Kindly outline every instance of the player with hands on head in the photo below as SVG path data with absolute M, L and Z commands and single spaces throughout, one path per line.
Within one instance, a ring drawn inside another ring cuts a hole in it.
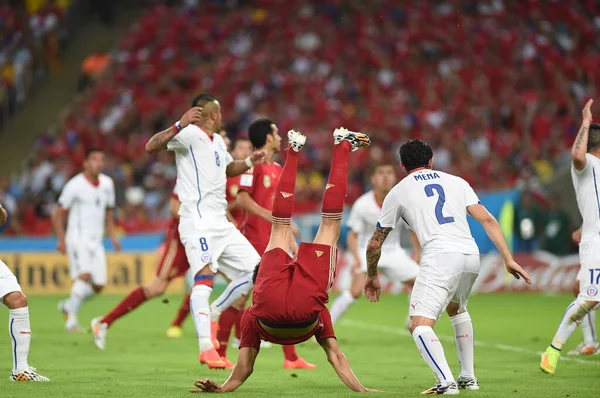
M 223 137 L 219 133 L 222 127 L 221 104 L 209 94 L 200 94 L 193 99 L 191 108 L 178 123 L 150 138 L 146 145 L 146 151 L 151 154 L 163 150 L 174 151 L 177 169 L 177 179 L 178 195 L 181 202 L 180 210 L 179 235 L 194 277 L 194 284 L 190 297 L 190 306 L 197 333 L 200 362 L 211 368 L 224 369 L 227 365 L 216 350 L 219 344 L 216 337 L 219 314 L 247 294 L 252 287 L 252 272 L 260 257 L 250 243 L 227 218 L 226 183 L 228 177 L 240 175 L 255 165 L 264 163 L 265 151 L 255 151 L 244 160 L 234 160 L 227 150 Z M 210 297 L 214 283 L 214 274 L 221 272 L 230 282 L 222 294 L 210 305 Z
M 567 308 L 555 335 L 541 358 L 540 367 L 542 371 L 551 374 L 555 373 L 562 349 L 578 325 L 582 324 L 591 311 L 597 308 L 600 300 L 600 202 L 598 194 L 598 186 L 600 186 L 600 124 L 592 122 L 592 115 L 591 108 L 594 100 L 589 99 L 583 109 L 582 114 L 583 119 L 580 129 L 572 147 L 571 156 L 572 160 L 571 175 L 576 195 L 577 202 L 583 221 L 579 246 L 579 254 L 581 265 L 579 276 L 579 292 L 576 299 Z
M 474 373 L 474 346 L 472 321 L 467 310 L 467 300 L 480 268 L 479 250 L 471 234 L 467 221 L 468 213 L 482 224 L 487 234 L 499 250 L 508 272 L 518 279 L 523 278 L 527 284 L 531 283 L 529 276 L 513 259 L 499 224 L 481 203 L 470 185 L 462 178 L 433 169 L 433 151 L 428 144 L 420 140 L 410 140 L 400 147 L 401 166 L 409 174 L 393 188 L 385 198 L 378 222 L 367 249 L 368 276 L 364 287 L 367 298 L 372 302 L 380 301 L 381 286 L 377 276 L 378 266 L 384 241 L 400 220 L 404 220 L 417 235 L 423 249 L 419 272 L 415 282 L 410 300 L 410 331 L 421 355 L 436 376 L 437 383 L 431 388 L 421 393 L 425 395 L 457 395 L 460 388 L 478 391 L 479 385 Z M 453 325 L 461 368 L 460 377 L 456 381 L 446 360 L 443 348 L 433 328 L 443 311 L 447 312 Z
M 237 363 L 228 379 L 222 386 L 209 379 L 195 381 L 196 389 L 190 392 L 231 392 L 241 386 L 253 372 L 255 360 L 259 353 L 261 339 L 283 345 L 296 344 L 307 340 L 314 336 L 324 350 L 330 363 L 342 381 L 351 389 L 358 392 L 369 392 L 376 391 L 365 388 L 355 376 L 337 342 L 326 304 L 329 298 L 328 293 L 334 281 L 340 225 L 347 189 L 348 160 L 351 150 L 369 146 L 371 141 L 365 134 L 352 132 L 341 128 L 334 131 L 334 151 L 329 177 L 323 197 L 321 223 L 313 243 L 300 243 L 296 261 L 289 256 L 291 230 L 290 225 L 294 204 L 296 176 L 299 154 L 306 141 L 306 137 L 298 131 L 292 130 L 288 132 L 289 146 L 285 163 L 277 187 L 272 213 L 272 223 L 270 239 L 263 257 L 254 272 L 253 304 L 245 313 L 242 320 L 242 337 Z

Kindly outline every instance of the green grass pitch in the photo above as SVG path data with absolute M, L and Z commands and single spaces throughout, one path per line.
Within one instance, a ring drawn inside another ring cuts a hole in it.
M 51 383 L 13 383 L 8 380 L 11 366 L 11 351 L 8 332 L 0 332 L 0 397 L 84 397 L 99 396 L 122 397 L 186 397 L 194 379 L 210 377 L 221 383 L 228 375 L 223 371 L 210 371 L 197 363 L 197 344 L 192 323 L 186 320 L 184 337 L 178 340 L 167 340 L 165 331 L 179 304 L 179 297 L 170 297 L 171 304 L 165 305 L 159 300 L 152 301 L 115 323 L 109 332 L 107 351 L 101 352 L 95 348 L 90 334 L 70 335 L 63 332 L 62 316 L 56 309 L 57 297 L 29 297 L 33 336 L 29 362 L 51 379 Z M 481 384 L 481 391 L 463 391 L 460 395 L 474 397 L 600 397 L 600 355 L 561 361 L 556 376 L 545 375 L 539 369 L 539 353 L 545 349 L 566 306 L 573 299 L 567 296 L 507 295 L 482 295 L 471 298 L 469 313 L 473 317 L 476 341 L 476 372 Z M 384 390 L 383 397 L 414 397 L 434 383 L 433 376 L 420 357 L 412 339 L 403 328 L 407 307 L 406 296 L 383 296 L 381 302 L 373 304 L 360 299 L 336 328 L 340 344 L 352 364 L 353 369 L 365 386 Z M 320 347 L 315 342 L 307 342 L 297 348 L 301 356 L 318 365 L 318 369 L 310 371 L 287 371 L 282 368 L 283 359 L 280 347 L 263 349 L 258 359 L 254 374 L 235 394 L 244 397 L 345 397 L 355 395 L 343 385 L 328 364 Z M 99 296 L 85 305 L 80 316 L 81 324 L 87 326 L 92 317 L 105 313 L 121 297 Z M 442 341 L 453 372 L 457 374 L 459 368 L 449 320 L 443 316 L 436 330 Z M 574 347 L 581 340 L 581 333 L 576 331 L 565 351 Z M 235 360 L 236 352 L 230 348 L 230 359 Z

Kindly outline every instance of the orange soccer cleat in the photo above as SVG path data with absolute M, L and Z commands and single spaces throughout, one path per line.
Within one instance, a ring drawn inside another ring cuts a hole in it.
M 220 358 L 226 363 L 225 369 L 232 369 L 236 366 L 232 362 L 227 359 L 228 358 L 224 356 Z
M 315 369 L 317 366 L 313 364 L 307 362 L 307 361 L 300 357 L 295 361 L 285 360 L 283 365 L 284 369 Z
M 215 348 L 207 351 L 200 353 L 199 360 L 202 364 L 206 364 L 210 369 L 225 369 L 227 364 L 219 355 Z
M 217 349 L 220 347 L 220 343 L 217 337 L 217 333 L 219 329 L 219 325 L 218 321 L 211 321 L 211 339 L 214 347 Z

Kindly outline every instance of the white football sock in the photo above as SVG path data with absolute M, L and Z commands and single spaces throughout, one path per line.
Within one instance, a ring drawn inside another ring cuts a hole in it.
M 584 343 L 587 345 L 592 345 L 597 343 L 596 326 L 596 311 L 592 309 L 588 314 L 583 320 L 580 326 L 583 334 Z
M 199 344 L 199 349 L 201 353 L 215 348 L 214 347 L 211 338 L 210 312 L 209 299 L 213 288 L 205 285 L 197 285 L 193 287 L 190 299 L 190 306 L 197 333 Z
M 12 345 L 13 361 L 13 373 L 17 374 L 30 368 L 27 362 L 31 338 L 30 324 L 28 307 L 22 307 L 24 308 L 13 309 L 9 310 L 10 314 L 9 321 L 9 333 Z
M 253 286 L 252 277 L 252 273 L 247 273 L 229 283 L 229 284 L 222 294 L 211 304 L 211 321 L 217 321 L 221 313 L 237 301 L 243 296 L 249 293 Z
M 336 298 L 331 307 L 330 313 L 332 322 L 334 325 L 338 321 L 340 317 L 344 315 L 349 308 L 356 300 L 352 295 L 349 290 L 345 290 L 340 296 Z
M 436 376 L 438 380 L 446 384 L 455 381 L 448 364 L 441 343 L 432 328 L 428 326 L 419 326 L 414 329 L 412 335 L 422 357 L 429 366 Z
M 465 313 L 458 314 L 450 318 L 452 324 L 454 329 L 456 346 L 457 348 L 458 356 L 461 366 L 460 377 L 469 378 L 474 378 L 474 343 L 473 326 L 472 321 L 468 312 L 463 312 Z
M 73 284 L 70 296 L 67 300 L 65 304 L 65 309 L 68 316 L 67 323 L 77 323 L 77 316 L 79 312 L 83 302 L 93 295 L 94 291 L 91 284 L 80 279 L 76 279 Z
M 590 307 L 584 301 L 578 298 L 568 306 L 566 311 L 551 344 L 555 349 L 561 350 L 568 340 L 571 335 L 584 318 L 590 311 Z

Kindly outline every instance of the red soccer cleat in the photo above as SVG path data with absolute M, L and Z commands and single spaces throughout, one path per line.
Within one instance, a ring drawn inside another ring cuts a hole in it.
M 284 361 L 284 366 L 283 364 L 284 369 L 315 369 L 317 366 L 308 362 L 300 357 L 295 361 L 285 360 Z
M 217 353 L 216 349 L 212 349 L 207 351 L 200 353 L 199 359 L 202 364 L 206 364 L 210 369 L 226 369 L 226 362 L 222 360 L 218 353 Z
M 217 349 L 220 347 L 220 343 L 217 337 L 217 333 L 219 329 L 219 325 L 218 321 L 211 321 L 211 338 L 214 348 Z
M 234 364 L 225 357 L 221 357 L 221 361 L 222 359 L 225 363 L 226 364 L 225 369 L 233 369 L 235 366 L 235 364 Z

